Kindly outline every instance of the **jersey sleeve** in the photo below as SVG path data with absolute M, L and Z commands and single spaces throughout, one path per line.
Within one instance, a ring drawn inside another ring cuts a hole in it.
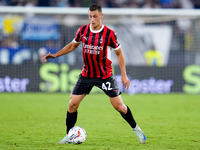
M 114 49 L 112 50 L 116 50 L 120 48 L 121 46 L 118 40 L 117 35 L 113 30 L 113 34 L 112 32 L 110 40 L 110 46 Z
M 82 41 L 81 36 L 81 28 L 79 28 L 74 39 L 72 40 L 76 43 L 80 43 Z

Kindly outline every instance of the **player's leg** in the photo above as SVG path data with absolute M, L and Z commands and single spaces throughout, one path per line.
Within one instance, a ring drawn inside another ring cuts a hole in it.
M 72 93 L 70 97 L 70 100 L 67 113 L 66 122 L 66 127 L 67 127 L 66 131 L 66 135 L 62 140 L 57 143 L 61 144 L 70 143 L 70 140 L 68 139 L 68 135 L 67 135 L 70 129 L 75 126 L 75 124 L 77 120 L 77 111 L 79 106 L 81 102 L 87 93 L 88 94 L 89 94 L 93 86 L 88 79 L 80 75 L 79 78 L 72 91 Z
M 71 94 L 70 99 L 70 100 L 67 113 L 66 122 L 66 135 L 63 139 L 58 142 L 58 144 L 67 144 L 71 143 L 68 137 L 68 133 L 71 128 L 74 127 L 77 120 L 77 110 L 79 106 L 81 101 L 82 101 L 85 96 L 85 94 L 81 95 L 75 95 Z
M 119 96 L 113 97 L 109 97 L 110 99 L 110 101 L 112 105 L 121 115 L 129 124 L 132 128 L 136 135 L 140 143 L 142 144 L 146 142 L 146 137 L 143 132 L 140 128 L 136 123 L 136 122 L 133 117 L 132 113 L 128 106 L 127 106 L 124 104 L 122 99 L 120 95 Z
M 66 134 L 68 134 L 68 131 L 73 127 L 74 127 L 75 124 L 77 119 L 77 110 L 79 106 L 80 103 L 87 93 L 88 94 L 89 94 L 93 86 L 90 82 L 90 80 L 89 79 L 84 77 L 81 75 L 80 75 L 78 80 L 75 85 L 72 91 L 72 93 L 70 97 L 70 100 L 67 113 L 66 123 L 67 129 Z
M 124 104 L 122 99 L 120 95 L 119 96 L 113 97 L 109 97 L 110 101 L 112 105 L 121 115 L 129 124 L 132 128 L 135 128 L 136 126 L 136 122 L 133 117 L 131 111 L 128 106 L 127 106 Z
M 135 120 L 134 119 L 131 111 L 128 106 L 127 106 L 124 104 L 119 92 L 116 82 L 113 76 L 109 77 L 111 78 L 103 79 L 99 82 L 97 82 L 96 86 L 97 86 L 101 89 L 109 96 L 110 100 L 110 101 L 113 106 L 121 115 L 129 124 L 132 128 L 134 132 L 135 132 L 140 143 L 145 143 L 146 139 L 146 138 L 139 126 L 137 125 Z
M 109 96 L 110 100 L 110 101 L 113 106 L 122 116 L 130 125 L 133 129 L 134 128 L 136 127 L 136 123 L 129 108 L 124 104 L 119 92 L 116 82 L 113 76 L 110 77 L 106 79 L 97 80 L 96 84 L 94 85 L 98 87 L 105 92 L 105 94 Z
M 66 134 L 68 134 L 69 130 L 73 127 L 74 127 L 75 124 L 77 120 L 77 110 L 79 106 L 81 101 L 82 101 L 85 96 L 85 94 L 81 95 L 75 95 L 71 94 L 70 98 L 70 102 L 69 102 L 67 114 L 66 121 L 67 131 L 66 129 Z

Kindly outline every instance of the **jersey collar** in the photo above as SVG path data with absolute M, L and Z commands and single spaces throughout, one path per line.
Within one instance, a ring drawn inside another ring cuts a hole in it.
M 94 33 L 98 33 L 102 31 L 104 27 L 104 25 L 102 25 L 102 27 L 98 30 L 92 30 L 91 23 L 90 25 L 90 31 Z

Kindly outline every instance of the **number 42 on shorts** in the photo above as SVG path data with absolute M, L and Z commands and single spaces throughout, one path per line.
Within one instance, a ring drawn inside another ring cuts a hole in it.
M 107 91 L 108 90 L 112 90 L 114 88 L 111 88 L 111 83 L 109 82 L 105 82 L 107 83 L 102 83 L 102 89 Z

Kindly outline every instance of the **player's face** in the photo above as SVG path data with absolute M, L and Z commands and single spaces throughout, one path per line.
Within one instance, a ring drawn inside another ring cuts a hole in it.
M 101 23 L 101 19 L 103 18 L 103 14 L 97 10 L 93 11 L 89 11 L 89 17 L 90 23 L 92 27 L 93 30 L 99 30 L 101 28 L 102 24 Z

